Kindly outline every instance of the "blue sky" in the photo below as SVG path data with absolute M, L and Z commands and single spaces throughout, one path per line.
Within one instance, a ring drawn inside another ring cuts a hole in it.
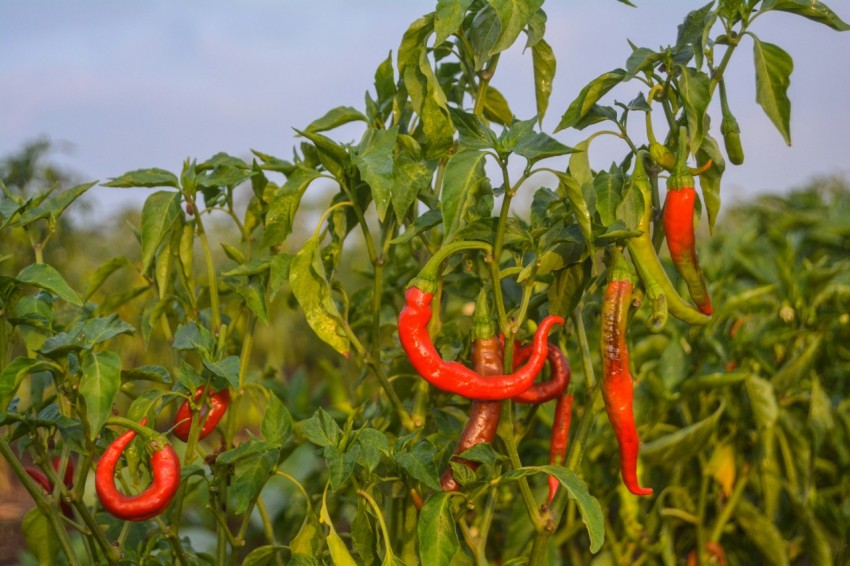
M 85 180 L 106 180 L 129 170 L 154 166 L 178 171 L 184 157 L 204 159 L 219 151 L 246 157 L 252 148 L 288 159 L 296 141 L 291 128 L 302 127 L 335 105 L 362 107 L 364 92 L 371 89 L 374 69 L 398 44 L 409 23 L 434 8 L 435 0 L 204 1 L 130 0 L 118 2 L 71 0 L 0 0 L 0 109 L 0 156 L 16 150 L 25 142 L 43 135 L 71 146 L 55 157 Z M 747 158 L 743 166 L 726 169 L 723 199 L 799 186 L 818 174 L 849 174 L 850 118 L 846 103 L 850 95 L 850 33 L 839 33 L 794 15 L 778 13 L 763 16 L 752 29 L 764 41 L 780 44 L 794 57 L 795 67 L 789 92 L 792 102 L 792 148 L 787 146 L 755 102 L 751 42 L 745 40 L 727 72 L 731 105 L 741 125 Z M 551 130 L 583 85 L 603 72 L 623 65 L 630 52 L 626 38 L 641 46 L 654 47 L 675 42 L 676 28 L 687 12 L 703 5 L 705 1 L 636 0 L 637 10 L 611 0 L 548 1 L 544 6 L 549 16 L 547 36 L 559 63 L 545 128 Z M 514 48 L 502 58 L 493 84 L 506 95 L 519 118 L 535 114 L 530 58 Z M 114 189 L 94 189 L 90 199 L 110 209 L 121 203 L 136 204 L 145 194 Z M 593 167 L 602 168 L 623 154 L 622 148 L 601 143 L 591 156 Z M 557 134 L 561 141 L 572 146 L 588 133 L 568 131 Z M 847 21 L 850 14 L 844 1 L 832 0 L 831 5 Z M 615 96 L 626 102 L 638 91 L 635 83 Z M 357 135 L 342 129 L 343 142 Z

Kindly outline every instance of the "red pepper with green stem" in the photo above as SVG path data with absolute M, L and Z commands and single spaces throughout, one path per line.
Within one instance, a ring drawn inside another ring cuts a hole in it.
M 602 383 L 602 393 L 607 413 L 619 445 L 621 473 L 625 485 L 630 492 L 636 495 L 649 495 L 654 491 L 650 488 L 640 487 L 637 477 L 637 463 L 639 448 L 639 439 L 634 419 L 633 408 L 633 385 L 629 367 L 629 356 L 626 340 L 626 331 L 628 323 L 628 311 L 631 304 L 634 276 L 619 250 L 615 249 L 604 298 L 601 316 L 602 325 L 600 342 L 603 374 Z
M 201 414 L 201 429 L 198 436 L 199 440 L 204 438 L 212 432 L 227 410 L 230 399 L 230 390 L 226 388 L 216 392 L 210 393 L 206 401 L 207 411 Z M 179 408 L 175 417 L 175 426 L 172 433 L 184 442 L 188 440 L 190 434 L 193 417 L 189 400 L 185 400 Z M 204 394 L 206 388 L 202 386 L 196 389 L 193 401 L 198 402 Z
M 632 186 L 638 189 L 643 197 L 644 209 L 637 228 L 641 234 L 626 241 L 630 256 L 637 270 L 652 305 L 653 313 L 649 320 L 650 331 L 659 332 L 665 324 L 668 311 L 681 320 L 690 324 L 699 325 L 707 324 L 711 320 L 709 316 L 701 312 L 683 300 L 673 286 L 659 259 L 652 241 L 651 227 L 653 214 L 651 182 L 645 168 L 645 163 L 647 155 L 645 151 L 639 151 L 635 157 L 635 165 L 631 180 Z
M 136 431 L 131 429 L 118 437 L 104 452 L 96 467 L 95 482 L 97 496 L 105 510 L 117 518 L 130 521 L 140 521 L 149 519 L 163 512 L 170 504 L 180 485 L 180 460 L 171 445 L 166 443 L 164 437 L 158 436 L 151 442 L 153 451 L 150 462 L 152 478 L 150 486 L 140 494 L 133 496 L 125 495 L 118 490 L 115 484 L 115 469 L 122 453 L 136 435 Z M 145 424 L 147 419 L 143 419 L 141 425 Z
M 679 140 L 676 166 L 667 183 L 668 190 L 663 213 L 663 219 L 667 244 L 674 264 L 687 285 L 691 297 L 701 312 L 710 317 L 712 310 L 711 303 L 705 279 L 699 264 L 696 248 L 694 229 L 694 212 L 696 197 L 694 178 L 690 173 L 686 164 L 688 153 L 687 130 L 684 126 L 679 129 Z

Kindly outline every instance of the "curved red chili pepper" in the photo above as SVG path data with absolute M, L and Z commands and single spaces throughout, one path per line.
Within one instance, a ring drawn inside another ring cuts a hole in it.
M 422 377 L 437 388 L 472 399 L 485 400 L 502 400 L 513 397 L 529 388 L 545 363 L 548 349 L 548 334 L 552 327 L 564 323 L 563 318 L 556 316 L 548 316 L 540 324 L 534 339 L 533 352 L 527 364 L 511 374 L 485 377 L 457 362 L 447 362 L 442 360 L 431 339 L 427 327 L 432 315 L 431 307 L 432 295 L 414 286 L 408 289 L 405 295 L 406 304 L 399 315 L 398 328 L 400 341 L 412 365 Z
M 639 441 L 632 408 L 633 398 L 633 386 L 629 368 L 629 357 L 626 340 L 627 315 L 632 296 L 632 282 L 627 279 L 615 279 L 609 281 L 606 288 L 602 311 L 601 351 L 603 372 L 602 391 L 607 413 L 619 444 L 621 464 L 621 473 L 624 483 L 631 493 L 638 495 L 647 495 L 653 493 L 653 489 L 640 487 L 637 477 L 637 462 L 639 447 Z
M 209 394 L 206 404 L 209 408 L 205 415 L 200 416 L 203 420 L 198 439 L 203 439 L 212 432 L 225 413 L 229 405 L 230 395 L 229 389 L 225 388 L 218 392 Z M 185 442 L 189 437 L 192 421 L 192 412 L 189 401 L 185 400 L 179 408 L 175 417 L 176 425 L 172 431 L 175 436 Z M 202 397 L 205 387 L 201 386 L 195 391 L 194 398 L 196 402 Z
M 105 510 L 117 518 L 130 521 L 142 521 L 153 517 L 163 512 L 169 505 L 176 493 L 180 484 L 180 460 L 171 445 L 167 445 L 153 452 L 151 459 L 152 480 L 150 486 L 143 492 L 135 496 L 127 496 L 117 489 L 114 479 L 115 469 L 122 452 L 137 434 L 133 430 L 129 430 L 117 438 L 105 451 L 96 467 L 95 486 L 98 497 Z
M 547 354 L 547 359 L 550 365 L 550 380 L 542 383 L 535 383 L 525 391 L 513 397 L 512 401 L 527 404 L 537 404 L 549 401 L 562 395 L 569 385 L 571 374 L 570 366 L 565 356 L 559 347 L 550 345 Z M 531 344 L 516 349 L 514 360 L 515 367 L 527 360 L 531 353 Z
M 473 400 L 470 411 L 469 419 L 460 437 L 454 453 L 458 455 L 480 443 L 492 443 L 496 435 L 501 414 L 502 401 L 489 401 Z M 481 339 L 476 339 L 472 353 L 473 369 L 483 376 L 500 375 L 503 371 L 503 366 L 499 341 L 496 337 Z M 454 477 L 452 469 L 449 465 L 440 478 L 441 487 L 445 491 L 456 491 L 460 489 L 460 485 Z M 455 456 L 451 460 L 462 463 L 474 471 L 480 464 L 476 462 Z

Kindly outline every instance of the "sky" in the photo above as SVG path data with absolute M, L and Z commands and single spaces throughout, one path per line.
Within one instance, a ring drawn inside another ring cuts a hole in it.
M 247 158 L 253 148 L 288 160 L 297 142 L 293 128 L 302 128 L 334 106 L 363 107 L 364 92 L 372 89 L 374 70 L 397 47 L 408 24 L 435 7 L 436 0 L 246 0 L 237 3 L 220 0 L 123 0 L 119 3 L 89 0 L 0 0 L 0 156 L 8 155 L 34 139 L 45 137 L 61 145 L 53 158 L 83 180 L 107 180 L 133 169 L 159 167 L 178 172 L 185 157 L 203 160 L 220 151 Z M 788 147 L 756 102 L 751 41 L 745 38 L 726 74 L 731 106 L 741 126 L 746 158 L 742 167 L 728 166 L 721 195 L 726 202 L 760 193 L 785 191 L 823 175 L 850 175 L 850 111 L 850 33 L 840 33 L 792 14 L 770 13 L 755 22 L 752 29 L 762 41 L 780 44 L 795 60 L 790 89 L 792 147 Z M 559 65 L 543 130 L 550 132 L 583 86 L 601 73 L 623 66 L 631 50 L 627 40 L 652 49 L 675 42 L 677 26 L 689 11 L 701 7 L 706 1 L 635 0 L 636 10 L 614 0 L 551 0 L 543 5 L 548 15 L 547 36 Z M 503 55 L 492 84 L 504 93 L 517 117 L 530 119 L 535 113 L 530 55 L 517 46 Z M 110 212 L 122 205 L 137 206 L 148 192 L 96 187 L 87 197 L 97 211 Z M 624 154 L 623 147 L 596 143 L 590 160 L 594 168 L 604 168 Z M 570 129 L 555 136 L 573 146 L 589 134 Z M 846 21 L 850 21 L 850 10 L 843 0 L 826 1 Z M 638 83 L 631 83 L 615 97 L 625 103 L 637 94 Z M 340 141 L 355 141 L 355 134 L 342 129 Z

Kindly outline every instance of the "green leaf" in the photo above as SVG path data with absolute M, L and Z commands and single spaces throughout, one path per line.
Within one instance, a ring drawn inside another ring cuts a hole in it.
M 482 113 L 485 118 L 504 126 L 508 126 L 512 123 L 514 116 L 505 97 L 498 90 L 489 85 L 485 92 Z
M 425 502 L 420 512 L 417 529 L 418 533 L 420 559 L 422 564 L 450 564 L 452 559 L 460 549 L 460 545 L 457 534 L 457 529 L 452 511 L 451 494 L 440 491 L 431 495 Z
M 584 481 L 575 473 L 561 466 L 546 465 L 544 466 L 529 466 L 513 470 L 502 476 L 502 481 L 511 481 L 536 473 L 545 473 L 556 477 L 571 499 L 575 500 L 583 521 L 587 529 L 590 540 L 590 551 L 594 553 L 598 552 L 604 541 L 605 529 L 604 525 L 605 521 L 601 506 L 596 498 L 591 496 Z
M 79 388 L 80 398 L 85 401 L 86 415 L 89 428 L 88 432 L 91 439 L 95 438 L 111 413 L 113 403 L 121 383 L 120 377 L 121 371 L 121 360 L 118 354 L 114 352 L 89 352 L 83 357 L 81 366 L 82 372 Z
M 86 301 L 100 288 L 107 278 L 118 270 L 125 267 L 132 267 L 130 261 L 125 256 L 119 256 L 110 259 L 100 265 L 90 277 L 87 285 L 83 300 Z
M 595 192 L 597 196 L 596 207 L 602 221 L 605 226 L 609 226 L 613 224 L 617 218 L 616 210 L 622 201 L 623 196 L 624 174 L 616 165 L 613 164 L 608 172 L 602 171 L 597 174 L 593 182 Z
M 788 566 L 789 562 L 784 539 L 771 519 L 766 516 L 750 502 L 743 498 L 738 503 L 735 515 L 735 520 L 748 538 L 765 559 L 765 563 L 775 566 Z
M 268 324 L 269 320 L 265 297 L 265 290 L 261 280 L 259 278 L 253 277 L 248 285 L 242 284 L 233 285 L 233 290 L 244 300 L 246 305 L 257 318 L 264 323 Z
M 680 48 L 690 45 L 694 46 L 694 51 L 696 58 L 697 67 L 701 66 L 708 31 L 714 23 L 716 16 L 713 11 L 714 2 L 712 1 L 699 9 L 691 11 L 686 17 L 682 24 L 679 25 L 676 46 Z
M 759 429 L 770 427 L 776 423 L 779 415 L 779 410 L 775 392 L 772 383 L 767 380 L 754 375 L 750 375 L 745 382 L 747 392 L 750 402 L 755 421 Z
M 169 235 L 172 228 L 183 214 L 180 205 L 180 193 L 172 191 L 157 191 L 146 199 L 141 212 L 141 232 L 142 258 L 141 272 L 146 273 L 151 265 L 161 244 Z
M 649 48 L 635 48 L 627 60 L 626 65 L 626 74 L 623 80 L 628 81 L 635 77 L 639 72 L 648 71 L 656 63 L 662 60 L 663 55 Z
M 306 514 L 301 527 L 290 543 L 290 549 L 294 558 L 300 556 L 306 556 L 308 559 L 321 554 L 323 547 L 321 543 L 322 537 L 322 529 L 317 517 L 308 498 L 305 503 L 306 505 Z M 309 564 L 312 562 L 304 562 Z
M 710 439 L 717 429 L 718 422 L 725 408 L 725 404 L 721 403 L 717 410 L 708 417 L 691 425 L 646 443 L 642 446 L 640 454 L 643 460 L 659 466 L 674 466 L 685 462 L 696 455 Z
M 384 452 L 388 451 L 389 445 L 389 441 L 386 435 L 381 431 L 371 428 L 364 428 L 357 432 L 356 440 L 361 449 L 358 458 L 358 464 L 366 468 L 371 472 L 375 470 L 382 460 Z
M 410 476 L 419 481 L 429 488 L 440 491 L 441 488 L 434 460 L 438 449 L 432 443 L 425 441 L 421 441 L 415 446 L 412 451 L 406 452 L 396 452 L 395 459 L 399 466 L 405 470 Z
M 359 111 L 352 107 L 346 106 L 341 106 L 330 110 L 323 116 L 315 120 L 306 127 L 305 131 L 313 133 L 325 131 L 333 129 L 350 122 L 359 121 L 367 122 L 367 118 Z
M 293 427 L 292 417 L 289 411 L 280 399 L 272 393 L 264 412 L 261 427 L 261 432 L 264 439 L 272 444 L 281 445 L 285 444 L 291 436 Z
M 235 355 L 231 355 L 217 362 L 213 362 L 208 360 L 203 361 L 204 366 L 213 374 L 226 380 L 232 388 L 237 389 L 240 387 L 239 371 L 240 371 L 240 361 L 239 357 Z
M 0 412 L 5 411 L 8 400 L 16 391 L 26 376 L 33 373 L 50 370 L 52 367 L 49 363 L 36 359 L 24 357 L 19 357 L 4 367 L 0 373 Z
M 488 0 L 495 11 L 500 23 L 499 33 L 495 43 L 489 50 L 488 55 L 493 56 L 509 48 L 514 43 L 521 32 L 543 4 L 543 0 Z
M 22 227 L 38 219 L 45 218 L 49 218 L 55 221 L 63 213 L 66 208 L 89 189 L 96 184 L 96 181 L 84 184 L 78 185 L 58 193 L 54 193 L 43 202 L 37 206 L 29 208 L 20 216 L 18 222 Z
M 330 414 L 329 414 L 320 406 L 311 418 L 303 421 L 301 431 L 308 440 L 320 447 L 337 446 L 340 442 L 342 438 L 342 432 L 339 426 Z
M 398 128 L 394 127 L 390 129 L 368 129 L 352 159 L 362 178 L 370 187 L 376 206 L 379 220 L 383 221 L 390 203 L 394 180 L 393 175 L 393 150 L 398 132 Z
M 479 151 L 461 151 L 453 156 L 446 164 L 443 186 L 440 196 L 443 221 L 446 228 L 446 241 L 457 229 L 462 219 L 463 207 L 469 194 L 475 190 L 480 184 L 489 182 L 484 167 L 486 153 Z
M 486 122 L 486 121 L 476 114 L 466 112 L 460 109 L 451 108 L 451 112 L 452 120 L 458 132 L 458 143 L 461 148 L 475 150 L 496 148 L 498 144 L 496 135 Z
M 594 105 L 608 92 L 624 80 L 626 73 L 623 69 L 615 69 L 615 70 L 602 74 L 584 87 L 578 96 L 569 106 L 555 130 L 555 132 L 577 125 L 589 112 Z
M 348 153 L 344 147 L 336 142 L 325 136 L 318 133 L 306 131 L 302 131 L 295 129 L 296 132 L 310 140 L 314 145 L 317 151 L 318 157 L 320 162 L 329 173 L 338 180 L 342 180 L 345 178 L 346 170 L 349 160 Z
M 328 533 L 326 539 L 333 564 L 339 566 L 358 566 L 341 537 L 336 531 L 332 520 L 327 509 L 327 486 L 322 497 L 322 506 L 320 511 L 319 520 L 328 527 Z
M 701 148 L 697 153 L 697 164 L 701 167 L 711 160 L 711 166 L 698 177 L 708 218 L 710 233 L 713 234 L 716 221 L 721 205 L 720 189 L 722 176 L 725 170 L 725 160 L 717 142 L 712 136 L 705 134 Z
M 126 188 L 143 187 L 149 188 L 166 186 L 168 187 L 179 188 L 179 184 L 177 176 L 170 172 L 159 168 L 150 168 L 131 171 L 126 173 L 103 184 L 103 186 L 108 187 Z
M 762 42 L 752 35 L 754 42 L 754 60 L 756 79 L 756 100 L 781 134 L 787 144 L 791 146 L 790 123 L 791 104 L 787 94 L 787 90 L 790 84 L 790 76 L 793 70 L 793 61 L 790 55 L 778 46 L 773 44 Z
M 710 91 L 710 78 L 704 73 L 690 67 L 683 68 L 679 80 L 679 90 L 685 110 L 688 124 L 688 132 L 690 144 L 690 151 L 695 155 L 701 146 L 705 131 L 705 115 L 711 98 Z
M 553 51 L 550 45 L 543 38 L 532 47 L 532 56 L 536 106 L 538 123 L 542 126 L 542 122 L 549 105 L 549 101 L 552 90 L 552 85 L 556 70 L 556 59 Z
M 418 195 L 424 191 L 429 191 L 436 166 L 434 163 L 423 159 L 420 146 L 411 136 L 399 135 L 393 166 L 393 186 L 391 198 L 393 209 L 397 218 L 404 218 L 416 200 Z
M 592 233 L 591 214 L 583 193 L 582 188 L 577 179 L 571 174 L 558 172 L 556 176 L 559 178 L 559 192 L 562 192 L 568 199 L 572 207 L 588 247 L 588 251 L 592 253 L 592 248 L 593 242 Z
M 172 343 L 172 347 L 177 350 L 195 350 L 203 356 L 209 356 L 214 348 L 214 341 L 212 335 L 206 327 L 200 326 L 196 322 L 191 322 L 187 324 L 179 326 L 174 336 Z
M 56 557 L 63 554 L 58 539 L 50 523 L 49 518 L 36 506 L 31 509 L 24 515 L 21 527 L 27 548 L 32 552 L 41 566 L 53 566 L 56 562 Z
M 549 313 L 553 315 L 558 315 L 566 318 L 572 315 L 580 300 L 586 285 L 590 278 L 591 261 L 582 261 L 568 266 L 564 269 L 558 271 L 548 289 Z
M 237 514 L 245 513 L 257 497 L 274 470 L 280 455 L 279 450 L 275 448 L 253 454 L 239 460 L 236 464 L 232 481 L 229 491 L 233 494 L 236 503 L 234 511 Z
M 513 152 L 527 159 L 530 166 L 542 159 L 574 153 L 577 150 L 563 144 L 554 138 L 544 133 L 533 133 L 518 140 L 514 147 Z
M 434 24 L 435 36 L 434 43 L 434 47 L 441 45 L 446 39 L 455 33 L 462 23 L 467 10 L 472 2 L 472 0 L 438 0 L 435 11 Z
M 18 282 L 43 289 L 55 294 L 68 303 L 78 306 L 84 305 L 76 292 L 71 288 L 59 272 L 51 266 L 46 264 L 30 264 L 22 269 L 15 278 Z
M 269 300 L 272 301 L 285 283 L 288 282 L 291 263 L 294 256 L 290 254 L 278 254 L 272 257 L 270 264 L 269 287 L 270 295 Z
M 269 247 L 283 242 L 292 231 L 296 213 L 303 195 L 311 183 L 320 176 L 319 172 L 313 169 L 298 167 L 288 176 L 287 180 L 275 193 L 269 205 L 269 209 L 266 215 L 266 225 L 262 240 L 262 247 Z
M 826 25 L 836 31 L 846 31 L 850 30 L 850 26 L 834 13 L 831 9 L 821 2 L 817 0 L 765 0 L 762 5 L 762 12 L 773 10 L 782 11 L 796 14 L 816 22 Z
M 341 328 L 342 315 L 334 301 L 318 247 L 319 235 L 313 235 L 291 261 L 289 283 L 293 294 L 304 311 L 308 324 L 319 337 L 342 355 L 347 356 L 350 348 L 349 340 Z
M 270 566 L 279 552 L 286 549 L 286 546 L 274 545 L 266 545 L 255 548 L 245 556 L 241 563 L 244 566 Z
M 438 209 L 434 209 L 428 211 L 417 217 L 413 224 L 407 228 L 405 232 L 391 241 L 392 244 L 402 244 L 407 243 L 419 234 L 428 230 L 442 223 L 442 212 Z

